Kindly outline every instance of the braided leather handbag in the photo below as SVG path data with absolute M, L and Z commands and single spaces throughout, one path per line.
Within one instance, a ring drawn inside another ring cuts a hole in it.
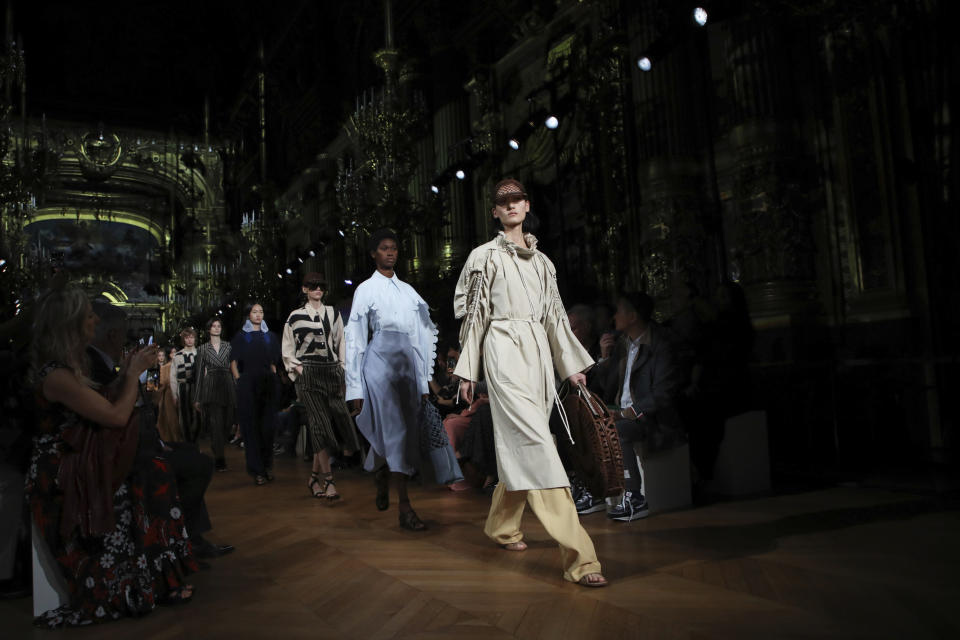
M 594 496 L 602 497 L 617 496 L 624 488 L 623 456 L 613 416 L 600 398 L 582 385 L 578 385 L 575 393 L 568 391 L 561 401 L 569 419 L 571 432 L 574 443 L 565 442 L 563 446 L 576 472 Z

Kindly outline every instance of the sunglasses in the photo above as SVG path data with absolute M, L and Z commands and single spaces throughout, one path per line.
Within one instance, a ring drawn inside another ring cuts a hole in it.
M 494 202 L 496 206 L 507 206 L 514 202 L 520 202 L 526 200 L 527 198 L 526 194 L 521 192 L 512 192 L 496 196 Z
M 320 289 L 325 290 L 326 286 L 325 283 L 317 281 L 311 281 L 313 282 L 308 282 L 303 285 L 305 287 L 309 290 L 315 290 Z

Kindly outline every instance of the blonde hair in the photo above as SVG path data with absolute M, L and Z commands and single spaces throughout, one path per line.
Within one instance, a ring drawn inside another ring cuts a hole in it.
M 88 365 L 84 327 L 90 303 L 85 292 L 77 286 L 68 285 L 60 289 L 51 290 L 37 302 L 32 331 L 30 381 L 37 384 L 39 371 L 48 363 L 55 362 L 70 368 L 80 380 L 86 380 Z

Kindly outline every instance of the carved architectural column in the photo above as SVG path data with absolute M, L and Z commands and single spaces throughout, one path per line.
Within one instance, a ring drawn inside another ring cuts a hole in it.
M 470 248 L 466 243 L 467 239 L 471 238 L 473 222 L 471 207 L 472 194 L 471 190 L 472 180 L 469 174 L 465 180 L 452 179 L 447 188 L 448 205 L 448 216 L 439 230 L 437 241 L 438 268 L 442 271 L 460 268 Z M 458 154 L 462 153 L 462 143 L 470 134 L 468 105 L 466 97 L 452 101 L 436 110 L 433 117 L 434 153 L 437 170 L 448 168 L 461 159 Z
M 635 71 L 635 88 L 638 169 L 637 176 L 640 186 L 639 220 L 628 222 L 627 235 L 631 245 L 639 245 L 642 258 L 632 257 L 627 287 L 643 288 L 658 301 L 659 316 L 672 315 L 669 303 L 675 280 L 688 280 L 705 285 L 708 268 L 706 247 L 707 241 L 703 217 L 707 194 L 704 181 L 704 129 L 702 63 L 697 48 L 685 42 L 655 63 L 649 72 Z M 633 45 L 638 57 L 657 36 L 653 26 L 660 3 L 644 3 L 639 16 L 638 29 Z
M 725 212 L 731 274 L 743 283 L 753 315 L 781 315 L 804 311 L 816 306 L 816 286 L 814 280 L 813 214 L 815 210 L 816 178 L 814 163 L 805 154 L 794 109 L 797 98 L 793 93 L 791 66 L 786 57 L 785 35 L 774 24 L 761 24 L 750 18 L 725 23 L 727 73 L 732 95 L 730 143 L 735 160 L 733 207 Z

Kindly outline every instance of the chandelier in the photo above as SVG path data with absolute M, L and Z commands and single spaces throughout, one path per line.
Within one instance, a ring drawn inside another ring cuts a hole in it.
M 399 52 L 394 48 L 389 2 L 385 2 L 387 43 L 385 48 L 374 54 L 374 59 L 385 75 L 383 85 L 366 90 L 355 100 L 355 108 L 345 126 L 353 152 L 338 160 L 338 171 L 335 185 L 337 201 L 340 209 L 340 230 L 368 233 L 379 227 L 390 227 L 401 234 L 404 229 L 421 227 L 430 213 L 429 198 L 411 188 L 419 167 L 417 144 L 427 133 L 427 111 L 423 94 L 408 86 L 408 69 L 401 64 Z

